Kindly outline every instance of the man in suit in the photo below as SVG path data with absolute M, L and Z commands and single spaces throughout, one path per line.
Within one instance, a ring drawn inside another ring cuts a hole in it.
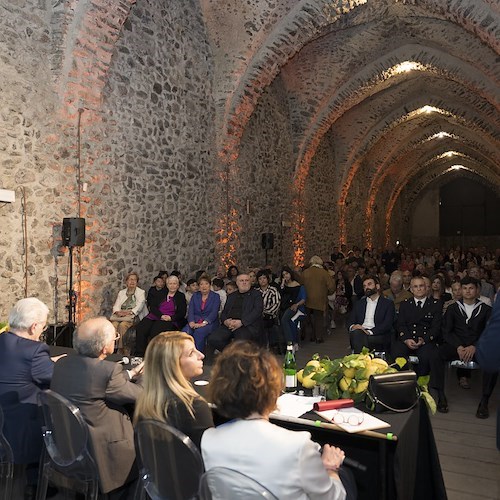
M 360 353 L 363 347 L 389 351 L 391 343 L 391 339 L 395 312 L 394 303 L 390 300 L 381 295 L 381 289 L 378 277 L 367 275 L 363 281 L 364 297 L 355 303 L 350 323 L 348 327 L 350 338 L 351 347 L 355 353 Z
M 497 294 L 497 298 L 493 305 L 493 308 L 490 319 L 477 344 L 476 357 L 482 369 L 492 373 L 498 373 L 500 370 L 500 299 Z M 500 411 L 497 410 L 497 447 L 500 451 Z
M 77 354 L 65 358 L 56 363 L 50 388 L 65 397 L 78 407 L 89 427 L 90 443 L 90 450 L 99 471 L 100 489 L 102 493 L 111 493 L 111 498 L 118 498 L 125 494 L 132 481 L 138 476 L 135 461 L 134 433 L 131 421 L 124 405 L 133 404 L 142 392 L 141 384 L 133 382 L 143 370 L 141 365 L 129 371 L 124 371 L 122 365 L 105 360 L 107 356 L 113 353 L 115 347 L 116 335 L 113 325 L 104 317 L 85 320 L 74 333 L 73 344 Z
M 423 277 L 417 276 L 412 278 L 410 286 L 414 297 L 406 300 L 400 304 L 397 322 L 397 339 L 393 346 L 392 353 L 394 358 L 401 357 L 416 356 L 420 360 L 416 370 L 419 375 L 427 375 L 430 371 L 430 360 L 437 350 L 436 343 L 440 337 L 441 330 L 442 306 L 439 300 L 428 297 L 427 286 Z
M 444 388 L 445 362 L 459 359 L 465 362 L 475 361 L 476 345 L 487 323 L 491 313 L 491 307 L 485 304 L 477 298 L 480 285 L 480 280 L 467 276 L 461 280 L 462 298 L 449 306 L 444 317 L 443 336 L 444 343 L 439 347 L 438 356 L 431 361 L 431 386 L 438 391 L 438 411 L 446 413 L 448 409 Z M 489 416 L 488 402 L 496 383 L 497 373 L 490 373 L 483 370 L 482 397 L 475 416 L 483 419 Z M 457 371 L 461 388 L 469 388 L 468 376 L 469 370 L 463 370 Z
M 221 326 L 208 336 L 208 344 L 215 350 L 221 351 L 230 343 L 232 339 L 239 340 L 252 340 L 259 344 L 261 343 L 263 334 L 263 300 L 260 291 L 251 287 L 250 276 L 247 274 L 239 274 L 236 279 L 236 284 L 238 288 L 238 292 L 231 293 L 227 297 L 226 303 L 221 315 Z

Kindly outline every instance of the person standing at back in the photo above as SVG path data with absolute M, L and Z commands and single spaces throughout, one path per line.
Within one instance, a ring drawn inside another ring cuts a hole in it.
M 320 257 L 315 255 L 309 261 L 310 266 L 302 273 L 302 281 L 305 288 L 307 296 L 305 305 L 307 317 L 306 322 L 307 328 L 311 330 L 310 340 L 319 343 L 324 342 L 325 324 L 325 312 L 328 301 L 327 297 L 335 291 L 335 284 L 333 279 L 329 273 L 323 267 L 323 261 Z

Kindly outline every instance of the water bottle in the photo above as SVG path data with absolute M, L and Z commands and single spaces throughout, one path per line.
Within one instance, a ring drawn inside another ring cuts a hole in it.
M 284 366 L 285 386 L 285 392 L 290 393 L 295 393 L 297 388 L 297 367 L 292 343 L 290 342 L 288 343 L 283 368 Z

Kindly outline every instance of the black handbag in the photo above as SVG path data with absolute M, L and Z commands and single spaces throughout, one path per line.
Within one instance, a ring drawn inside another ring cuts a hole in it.
M 412 371 L 400 372 L 370 376 L 365 402 L 366 407 L 372 411 L 379 412 L 390 411 L 400 413 L 407 412 L 417 405 L 420 395 L 420 391 L 418 386 L 416 373 Z

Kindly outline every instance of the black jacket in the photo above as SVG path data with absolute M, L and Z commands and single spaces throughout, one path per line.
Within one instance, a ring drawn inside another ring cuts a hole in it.
M 422 308 L 417 307 L 415 298 L 405 300 L 401 303 L 397 320 L 397 325 L 398 339 L 403 342 L 409 339 L 414 339 L 417 343 L 419 337 L 423 338 L 425 343 L 434 342 L 439 342 L 441 335 L 442 311 L 442 302 L 432 298 L 427 298 Z
M 475 345 L 486 326 L 491 313 L 492 308 L 480 301 L 477 301 L 470 319 L 467 322 L 467 318 L 462 299 L 452 304 L 448 307 L 444 318 L 443 335 L 445 342 L 456 347 L 461 346 L 466 347 L 471 345 Z
M 243 325 L 255 334 L 259 334 L 262 330 L 263 326 L 263 301 L 261 292 L 251 288 L 248 292 L 244 293 L 241 321 Z M 234 302 L 239 294 L 239 292 L 235 292 L 228 295 L 226 303 L 221 315 L 221 323 L 224 323 L 225 320 L 231 317 L 230 313 Z

